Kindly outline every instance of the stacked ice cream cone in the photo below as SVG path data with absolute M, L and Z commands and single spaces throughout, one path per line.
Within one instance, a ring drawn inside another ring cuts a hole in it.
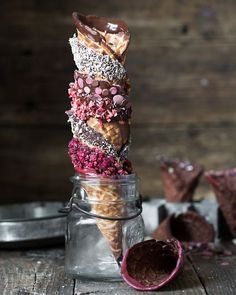
M 84 175 L 98 175 L 102 177 L 114 177 L 132 173 L 131 163 L 126 159 L 130 142 L 130 130 L 131 108 L 128 98 L 130 88 L 129 81 L 124 65 L 126 51 L 130 40 L 130 34 L 126 24 L 119 20 L 114 20 L 91 16 L 84 16 L 73 12 L 73 17 L 78 33 L 69 39 L 74 59 L 77 69 L 74 73 L 74 82 L 70 83 L 69 94 L 71 101 L 71 109 L 67 112 L 72 129 L 73 137 L 69 144 L 69 154 L 76 172 Z M 113 217 L 118 216 L 122 210 L 122 203 L 119 191 L 116 186 L 109 184 L 95 185 L 86 184 L 83 188 L 86 192 L 89 200 L 91 200 L 93 212 L 100 216 Z M 103 235 L 107 240 L 116 259 L 122 255 L 122 235 L 121 221 L 101 219 L 97 218 L 97 225 Z M 113 205 L 105 204 L 113 201 Z M 92 203 L 96 199 L 97 203 Z

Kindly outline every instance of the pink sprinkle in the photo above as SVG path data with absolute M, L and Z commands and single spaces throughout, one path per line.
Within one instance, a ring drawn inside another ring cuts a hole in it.
M 101 94 L 102 93 L 102 89 L 99 87 L 98 86 L 95 90 L 96 95 L 97 94 Z
M 117 88 L 115 87 L 111 87 L 110 89 L 110 93 L 113 95 L 115 95 L 117 92 Z
M 93 94 L 93 98 L 97 98 L 95 99 L 101 98 L 99 94 Z
M 232 252 L 229 250 L 224 250 L 223 253 L 223 255 L 228 256 L 232 256 Z
M 121 95 L 115 95 L 113 98 L 114 103 L 118 105 L 121 105 L 123 103 L 124 99 L 125 98 Z
M 88 94 L 90 93 L 90 88 L 86 86 L 84 88 L 85 93 Z
M 209 256 L 207 257 L 213 256 L 213 252 L 208 250 L 206 250 L 202 252 L 203 257 L 204 256 Z
M 75 70 L 74 75 L 75 80 L 79 77 L 79 73 L 80 72 L 76 71 Z
M 223 262 L 220 264 L 223 266 L 225 266 L 229 265 L 229 262 L 225 262 L 227 261 Z
M 78 84 L 80 88 L 83 88 L 84 84 L 83 80 L 80 78 L 78 80 Z
M 91 77 L 87 77 L 86 79 L 86 83 L 89 85 L 93 83 L 93 79 Z

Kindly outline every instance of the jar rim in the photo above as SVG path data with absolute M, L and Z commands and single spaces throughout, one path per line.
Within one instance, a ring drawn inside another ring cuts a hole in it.
M 136 173 L 129 174 L 125 175 L 121 175 L 105 176 L 97 174 L 84 174 L 76 173 L 75 175 L 70 178 L 70 179 L 73 183 L 82 182 L 87 182 L 91 183 L 95 182 L 108 183 L 116 182 L 114 183 L 131 182 L 135 182 L 139 181 L 139 179 Z

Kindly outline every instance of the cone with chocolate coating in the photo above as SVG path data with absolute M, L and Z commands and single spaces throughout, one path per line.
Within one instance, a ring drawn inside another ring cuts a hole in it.
M 116 151 L 119 152 L 122 146 L 128 143 L 129 138 L 130 134 L 130 129 L 129 122 L 125 121 L 121 121 L 107 122 L 102 124 L 95 118 L 90 118 L 87 122 L 88 126 L 92 127 L 95 131 L 103 135 L 104 138 L 115 147 Z
M 113 58 L 117 59 L 121 62 L 124 62 L 125 54 L 129 44 L 130 38 L 130 34 L 127 25 L 123 21 L 115 19 L 108 19 L 91 15 L 85 16 L 74 11 L 72 15 L 74 21 L 77 28 L 78 38 L 83 44 L 92 49 L 98 53 L 102 54 L 106 54 Z
M 236 168 L 232 169 L 227 169 L 219 171 L 214 171 L 212 170 L 205 173 L 206 180 L 210 183 L 214 191 L 217 200 L 222 211 L 224 217 L 229 227 L 231 233 L 234 238 L 236 238 Z

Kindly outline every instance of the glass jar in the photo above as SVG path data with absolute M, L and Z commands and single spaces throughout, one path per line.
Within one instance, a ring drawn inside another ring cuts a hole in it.
M 120 263 L 126 249 L 143 240 L 144 234 L 144 230 L 143 221 L 141 215 L 142 209 L 141 200 L 139 195 L 137 186 L 138 182 L 135 174 L 130 175 L 111 177 L 106 177 L 87 175 L 75 175 L 72 179 L 74 187 L 71 199 L 68 206 L 69 210 L 67 218 L 65 260 L 65 272 L 74 278 L 97 280 L 121 280 Z

